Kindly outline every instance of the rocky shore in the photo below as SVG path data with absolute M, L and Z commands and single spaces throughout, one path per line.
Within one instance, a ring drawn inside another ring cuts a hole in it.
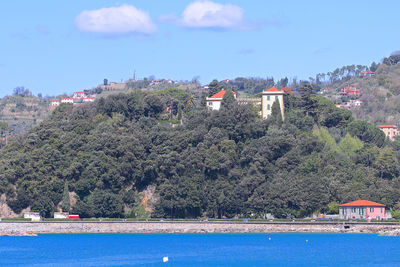
M 284 232 L 333 233 L 378 233 L 386 236 L 391 235 L 396 236 L 400 235 L 400 224 L 370 223 L 351 223 L 305 223 L 264 223 L 222 222 L 0 222 L 0 236 L 33 236 L 37 234 L 52 233 L 271 233 Z

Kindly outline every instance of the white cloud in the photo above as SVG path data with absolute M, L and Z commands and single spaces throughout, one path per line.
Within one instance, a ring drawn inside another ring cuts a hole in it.
M 180 22 L 183 26 L 191 28 L 204 28 L 227 29 L 241 29 L 246 28 L 243 9 L 237 6 L 229 4 L 220 4 L 209 1 L 197 1 L 188 5 L 183 12 Z
M 103 8 L 96 10 L 83 11 L 77 16 L 75 22 L 80 31 L 113 35 L 136 34 L 151 34 L 155 32 L 157 28 L 147 13 L 130 5 L 123 5 L 118 7 Z

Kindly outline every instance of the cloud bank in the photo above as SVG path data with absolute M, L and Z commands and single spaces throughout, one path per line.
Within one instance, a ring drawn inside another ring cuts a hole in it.
M 154 33 L 157 29 L 157 27 L 147 13 L 138 9 L 131 5 L 123 5 L 118 7 L 100 8 L 102 9 L 83 11 L 76 17 L 75 22 L 79 30 L 85 32 L 89 32 L 110 35 L 142 34 L 147 35 Z
M 243 9 L 237 6 L 229 4 L 220 4 L 209 1 L 197 1 L 188 5 L 183 12 L 180 21 L 180 25 L 190 28 L 198 28 L 221 29 L 243 29 L 247 27 L 245 22 Z

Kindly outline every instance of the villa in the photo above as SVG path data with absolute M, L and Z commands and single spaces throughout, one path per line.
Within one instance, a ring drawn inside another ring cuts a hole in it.
M 359 219 L 376 220 L 380 220 L 385 219 L 385 205 L 378 203 L 370 201 L 364 200 L 355 201 L 339 205 L 339 219 Z
M 379 125 L 379 128 L 384 132 L 386 137 L 393 141 L 395 137 L 396 136 L 400 133 L 397 127 L 398 126 L 392 125 Z
M 226 92 L 224 89 L 222 90 L 210 97 L 207 97 L 206 99 L 206 103 L 208 110 L 212 111 L 213 110 L 218 110 L 220 109 L 223 98 Z M 235 99 L 236 99 L 236 92 L 232 91 L 233 94 Z

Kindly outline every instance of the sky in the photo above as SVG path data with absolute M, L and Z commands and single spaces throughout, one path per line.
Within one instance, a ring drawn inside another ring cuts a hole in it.
M 334 1 L 294 0 L 271 1 L 267 0 L 218 0 L 210 1 L 176 0 L 172 1 L 160 0 L 73 0 L 65 1 L 43 0 L 3 0 L 0 5 L 0 31 L 2 35 L 0 45 L 0 97 L 12 93 L 14 87 L 23 86 L 34 93 L 52 96 L 96 87 L 106 78 L 110 81 L 118 82 L 132 78 L 135 70 L 138 79 L 154 75 L 157 79 L 190 80 L 197 76 L 203 85 L 214 79 L 230 79 L 238 77 L 273 77 L 277 80 L 283 77 L 305 79 L 318 73 L 331 71 L 338 67 L 354 64 L 369 65 L 400 49 L 399 21 L 400 0 L 377 1 L 373 0 Z

